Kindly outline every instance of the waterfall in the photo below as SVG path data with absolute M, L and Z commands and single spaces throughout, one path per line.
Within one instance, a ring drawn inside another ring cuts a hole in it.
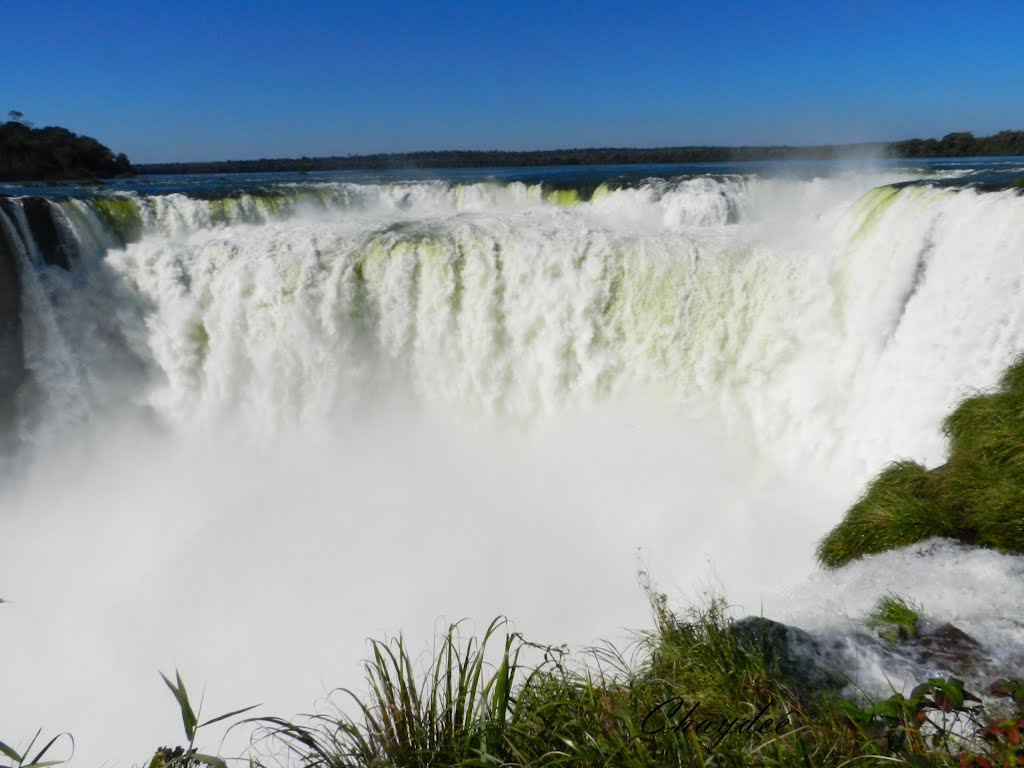
M 989 553 L 947 558 L 889 552 L 890 570 L 852 568 L 837 578 L 816 573 L 812 549 L 875 472 L 898 456 L 940 465 L 946 456 L 940 421 L 964 394 L 991 386 L 1024 345 L 1024 196 L 915 182 L 893 172 L 850 172 L 826 178 L 695 177 L 577 190 L 514 183 L 356 183 L 311 181 L 219 196 L 122 192 L 65 199 L 8 198 L 0 203 L 0 399 L 14 444 L 0 487 L 0 539 L 6 546 L 0 596 L 7 599 L 0 653 L 26 670 L 0 669 L 0 688 L 18 701 L 17 712 L 0 702 L 4 725 L 27 733 L 45 712 L 55 728 L 90 735 L 80 754 L 106 757 L 115 742 L 135 759 L 170 738 L 156 667 L 206 683 L 210 713 L 264 700 L 300 712 L 328 688 L 357 680 L 365 636 L 403 629 L 425 643 L 436 620 L 509 614 L 531 640 L 583 643 L 647 621 L 634 576 L 638 561 L 673 595 L 709 581 L 747 611 L 835 629 L 890 585 L 954 616 L 977 638 L 1007 644 L 1006 600 L 1017 600 L 1018 559 Z M 801 594 L 802 607 L 782 616 L 780 594 Z M 989 589 L 1009 598 L 990 604 L 970 599 Z M 107 723 L 114 701 L 129 720 Z M 49 687 L 33 684 L 45 664 Z

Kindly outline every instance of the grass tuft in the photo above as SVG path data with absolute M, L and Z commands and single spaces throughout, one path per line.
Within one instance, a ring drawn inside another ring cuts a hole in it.
M 714 599 L 680 617 L 668 609 L 663 596 L 651 594 L 656 629 L 638 634 L 625 650 L 606 644 L 585 650 L 572 659 L 566 649 L 530 644 L 514 633 L 499 634 L 503 623 L 493 623 L 480 641 L 461 638 L 456 624 L 444 635 L 427 670 L 419 675 L 403 639 L 375 644 L 366 668 L 369 695 L 363 699 L 353 695 L 357 711 L 352 717 L 339 708 L 299 724 L 264 718 L 268 738 L 283 743 L 290 760 L 301 765 L 333 768 L 479 766 L 545 766 L 648 768 L 659 766 L 817 766 L 862 753 L 863 743 L 828 698 L 801 698 L 767 670 L 764 657 L 745 648 L 731 630 L 726 603 Z M 780 731 L 742 732 L 739 727 L 768 720 L 786 724 Z M 524 664 L 524 654 L 534 657 L 535 664 Z
M 949 441 L 950 453 L 948 463 L 931 471 L 912 461 L 901 461 L 890 465 L 872 481 L 860 499 L 847 512 L 843 520 L 820 543 L 817 554 L 822 565 L 834 568 L 867 554 L 906 546 L 933 537 L 944 537 L 1005 552 L 1024 553 L 1024 357 L 1020 358 L 1003 374 L 997 390 L 965 399 L 945 420 L 943 429 Z
M 867 627 L 876 631 L 881 638 L 893 644 L 899 644 L 917 636 L 919 632 L 922 609 L 918 604 L 893 593 L 882 596 L 867 617 L 865 623 Z

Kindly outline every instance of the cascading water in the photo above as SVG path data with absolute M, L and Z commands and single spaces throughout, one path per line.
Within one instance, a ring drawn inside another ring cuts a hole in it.
M 70 271 L 57 267 L 37 243 L 19 198 L 0 206 L 0 232 L 20 274 L 22 370 L 12 428 L 19 444 L 0 487 L 4 623 L 0 657 L 24 662 L 0 671 L 0 721 L 27 732 L 44 716 L 79 735 L 80 753 L 137 755 L 175 737 L 155 667 L 207 682 L 209 712 L 264 700 L 284 713 L 357 676 L 365 636 L 403 629 L 425 643 L 437 618 L 508 616 L 536 640 L 584 642 L 647 622 L 634 577 L 637 547 L 662 587 L 685 591 L 710 578 L 744 609 L 830 632 L 857 617 L 899 576 L 902 589 L 1010 654 L 1024 647 L 998 606 L 970 602 L 983 579 L 996 580 L 1009 601 L 1021 597 L 1019 559 L 986 553 L 914 556 L 891 552 L 891 567 L 816 574 L 812 549 L 872 474 L 897 456 L 942 463 L 941 419 L 964 393 L 991 385 L 1024 345 L 1024 200 L 1014 192 L 893 185 L 898 173 L 848 173 L 826 178 L 701 177 L 595 189 L 589 197 L 517 183 L 299 184 L 223 198 L 139 194 L 51 201 L 50 210 Z M 136 722 L 107 722 L 129 700 Z

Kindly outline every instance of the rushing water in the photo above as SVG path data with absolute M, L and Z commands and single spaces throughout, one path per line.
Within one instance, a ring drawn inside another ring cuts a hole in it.
M 1003 659 L 1020 654 L 1024 632 L 1012 619 L 1024 596 L 1021 559 L 950 548 L 889 555 L 828 575 L 813 565 L 813 547 L 875 471 L 895 457 L 942 463 L 941 419 L 962 395 L 991 385 L 1024 345 L 1024 197 L 999 185 L 1024 170 L 1024 160 L 902 166 L 645 169 L 576 169 L 408 175 L 150 179 L 109 190 L 57 189 L 49 208 L 69 270 L 48 264 L 18 197 L 0 207 L 0 232 L 20 270 L 23 366 L 0 493 L 2 632 L 0 636 L 0 723 L 17 733 L 67 729 L 76 733 L 82 765 L 106 756 L 139 761 L 154 747 L 177 740 L 173 704 L 155 674 L 176 667 L 207 689 L 208 712 L 263 701 L 282 715 L 306 709 L 330 687 L 357 683 L 365 637 L 403 629 L 424 649 L 439 618 L 510 616 L 532 640 L 584 643 L 649 621 L 634 573 L 642 565 L 681 603 L 703 588 L 723 592 L 742 608 L 833 635 L 856 623 L 879 594 L 893 588 L 971 632 Z M 898 672 L 861 664 L 866 685 Z

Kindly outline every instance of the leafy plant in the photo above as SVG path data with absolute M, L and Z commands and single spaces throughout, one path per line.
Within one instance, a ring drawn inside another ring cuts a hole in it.
M 161 673 L 161 677 L 174 696 L 180 710 L 184 732 L 188 743 L 186 747 L 177 747 L 173 748 L 163 747 L 158 748 L 149 763 L 149 768 L 197 768 L 204 765 L 210 768 L 227 768 L 225 761 L 221 757 L 200 753 L 195 747 L 195 739 L 199 729 L 215 723 L 220 722 L 252 710 L 260 705 L 254 705 L 229 712 L 199 723 L 197 713 L 192 707 L 185 685 L 179 672 L 176 671 L 174 682 Z
M 290 750 L 302 756 L 308 765 L 401 765 L 409 768 L 458 764 L 501 764 L 510 758 L 506 733 L 516 717 L 516 700 L 512 694 L 521 671 L 520 654 L 528 645 L 518 633 L 506 631 L 495 667 L 488 660 L 488 650 L 507 620 L 495 619 L 480 639 L 463 640 L 458 623 L 451 625 L 441 639 L 433 661 L 424 675 L 417 675 L 413 658 L 402 636 L 388 642 L 372 641 L 372 658 L 365 664 L 369 695 L 365 701 L 349 690 L 342 691 L 355 701 L 359 720 L 341 714 L 312 716 L 313 727 L 303 727 L 276 717 L 256 720 L 268 728 L 268 736 L 284 741 Z
M 0 766 L 0 768 L 47 768 L 65 763 L 70 759 L 70 754 L 66 759 L 54 760 L 43 760 L 50 750 L 62 737 L 66 737 L 71 743 L 71 752 L 74 753 L 74 739 L 70 734 L 66 733 L 59 734 L 51 739 L 34 756 L 29 757 L 42 732 L 41 728 L 21 754 L 6 743 L 0 741 L 0 754 L 12 761 L 9 765 Z
M 1015 678 L 1011 679 L 999 678 L 990 685 L 989 692 L 992 695 L 999 698 L 1007 698 L 1011 699 L 1019 711 L 1024 711 L 1024 680 Z
M 932 678 L 913 689 L 909 698 L 897 693 L 890 697 L 862 707 L 845 700 L 836 701 L 836 706 L 860 732 L 866 744 L 878 754 L 889 754 L 907 758 L 932 756 L 937 751 L 951 758 L 955 751 L 962 752 L 965 745 L 963 731 L 959 724 L 963 721 L 968 724 L 968 733 L 977 731 L 980 699 L 965 689 L 962 681 L 955 678 Z
M 69 734 L 65 732 L 54 737 L 33 756 L 29 757 L 42 732 L 40 728 L 32 739 L 27 747 L 20 753 L 5 742 L 0 741 L 0 755 L 13 762 L 6 765 L 0 765 L 0 768 L 46 768 L 66 762 L 70 757 L 60 760 L 43 760 L 50 750 L 62 737 L 66 737 L 71 743 L 71 753 L 74 753 L 74 738 Z M 8 603 L 6 599 L 0 598 L 0 605 Z

